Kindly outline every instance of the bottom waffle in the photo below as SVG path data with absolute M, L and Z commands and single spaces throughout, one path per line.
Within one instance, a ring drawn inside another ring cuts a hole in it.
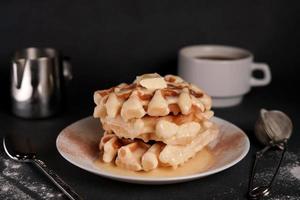
M 115 134 L 107 133 L 102 137 L 99 146 L 100 151 L 103 162 L 110 163 L 114 162 L 118 166 L 129 170 L 136 171 L 142 171 L 140 170 L 148 171 L 152 170 L 158 167 L 171 166 L 175 168 L 183 164 L 191 158 L 204 147 L 217 138 L 219 131 L 217 127 L 214 124 L 213 126 L 200 134 L 188 145 L 167 145 L 162 142 L 149 141 L 148 144 L 139 139 L 128 139 L 118 138 Z
M 105 117 L 107 118 L 101 118 L 101 122 L 105 131 L 114 133 L 117 137 L 122 138 L 128 138 L 132 139 L 137 138 L 142 140 L 147 143 L 152 140 L 156 141 L 160 141 L 166 144 L 175 145 L 186 145 L 190 143 L 200 134 L 211 127 L 214 124 L 208 120 L 213 114 L 212 110 L 205 113 L 197 114 L 191 113 L 187 115 L 170 115 L 162 117 L 156 117 L 146 116 L 140 119 L 135 119 L 128 121 L 124 121 L 120 115 L 114 118 Z

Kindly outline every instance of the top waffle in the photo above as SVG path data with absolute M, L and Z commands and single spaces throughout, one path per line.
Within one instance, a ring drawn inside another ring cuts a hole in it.
M 123 83 L 115 87 L 109 89 L 96 91 L 94 94 L 94 100 L 97 105 L 95 109 L 97 112 L 100 118 L 108 117 L 113 118 L 120 114 L 124 121 L 135 119 L 143 118 L 145 115 L 158 117 L 162 116 L 166 116 L 170 114 L 176 115 L 180 114 L 184 115 L 188 115 L 191 113 L 203 113 L 211 109 L 211 98 L 195 85 L 186 82 L 177 76 L 169 75 L 162 77 L 158 74 L 154 73 L 155 74 L 147 74 L 137 77 L 135 81 L 131 84 Z

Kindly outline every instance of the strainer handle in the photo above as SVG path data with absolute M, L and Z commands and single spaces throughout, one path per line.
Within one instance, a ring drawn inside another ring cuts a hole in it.
M 269 194 L 273 183 L 280 168 L 285 153 L 287 149 L 287 140 L 285 140 L 282 142 L 277 144 L 271 143 L 263 149 L 262 150 L 257 152 L 255 158 L 255 159 L 252 170 L 249 183 L 248 195 L 250 199 L 258 199 Z M 268 185 L 254 187 L 253 184 L 257 167 L 258 161 L 260 161 L 266 152 L 268 151 L 273 147 L 278 147 L 280 146 L 281 147 L 280 150 L 282 150 L 282 153 L 279 161 L 274 172 L 274 174 L 271 179 Z

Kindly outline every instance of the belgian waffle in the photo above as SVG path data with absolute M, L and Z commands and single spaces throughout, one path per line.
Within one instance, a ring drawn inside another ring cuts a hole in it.
M 136 171 L 143 170 L 147 171 L 155 168 L 163 164 L 175 167 L 182 164 L 192 157 L 206 145 L 211 141 L 215 139 L 218 133 L 216 126 L 210 120 L 214 113 L 211 110 L 211 99 L 204 91 L 192 84 L 186 82 L 177 76 L 169 75 L 162 77 L 155 73 L 138 76 L 132 84 L 123 83 L 115 87 L 104 90 L 99 90 L 94 93 L 94 101 L 96 105 L 94 112 L 94 117 L 99 118 L 107 134 L 101 139 L 100 146 L 100 151 L 103 152 L 102 156 L 103 162 L 114 162 L 118 166 Z
M 114 133 L 117 137 L 133 139 L 137 138 L 142 139 L 145 143 L 151 140 L 163 142 L 167 144 L 180 145 L 185 145 L 190 143 L 197 135 L 202 133 L 213 125 L 209 120 L 204 117 L 199 118 L 194 114 L 192 113 L 188 115 L 180 115 L 174 116 L 170 115 L 162 117 L 156 117 L 146 116 L 140 119 L 133 119 L 129 121 L 124 121 L 122 117 L 118 116 L 114 118 L 105 118 L 102 120 L 103 128 L 108 132 Z
M 206 130 L 202 133 L 197 136 L 190 144 L 186 145 L 172 145 L 166 144 L 162 142 L 146 143 L 139 139 L 129 140 L 120 138 L 113 134 L 107 133 L 103 136 L 100 142 L 99 148 L 102 153 L 102 160 L 107 163 L 114 162 L 118 166 L 134 171 L 141 171 L 139 170 L 149 171 L 161 166 L 170 166 L 175 168 L 183 164 L 187 161 L 193 157 L 204 147 L 212 141 L 216 139 L 218 135 L 218 130 L 216 126 L 212 126 L 212 127 Z
M 123 83 L 115 87 L 105 90 L 99 90 L 94 93 L 94 101 L 96 105 L 95 110 L 96 116 L 101 118 L 106 117 L 115 118 L 119 113 L 125 121 L 132 119 L 141 118 L 146 115 L 159 117 L 160 116 L 166 116 L 170 114 L 176 115 L 180 113 L 184 115 L 190 114 L 191 112 L 200 113 L 210 110 L 211 106 L 211 98 L 200 89 L 194 85 L 183 81 L 179 76 L 169 75 L 162 77 L 157 74 L 147 74 L 137 78 L 132 84 Z

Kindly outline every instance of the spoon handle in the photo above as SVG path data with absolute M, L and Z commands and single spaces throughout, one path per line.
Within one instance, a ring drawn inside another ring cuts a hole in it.
M 37 167 L 53 182 L 68 198 L 72 200 L 82 200 L 82 198 L 67 184 L 52 170 L 48 168 L 46 164 L 42 161 L 36 158 L 32 160 L 32 163 Z

